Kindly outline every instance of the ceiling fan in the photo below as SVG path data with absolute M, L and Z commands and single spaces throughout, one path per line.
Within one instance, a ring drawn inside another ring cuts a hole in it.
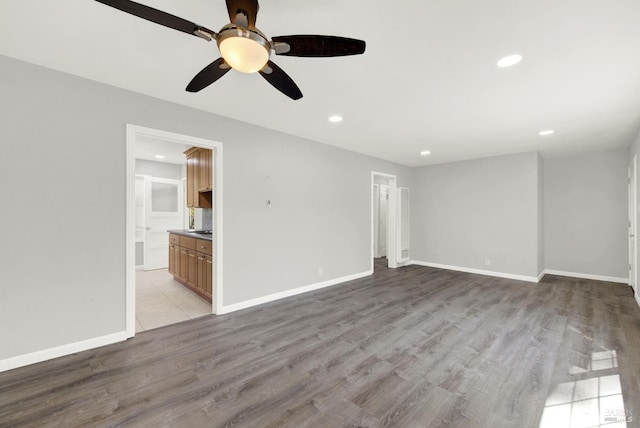
M 330 57 L 363 54 L 366 46 L 365 41 L 342 37 L 318 35 L 295 35 L 273 37 L 270 41 L 255 25 L 259 7 L 258 0 L 226 0 L 230 23 L 226 25 L 218 32 L 154 8 L 128 0 L 95 0 L 101 3 L 161 25 L 196 36 L 208 41 L 216 40 L 221 56 L 198 73 L 187 86 L 186 90 L 190 92 L 198 92 L 218 80 L 231 69 L 246 73 L 259 72 L 268 82 L 282 93 L 295 100 L 302 98 L 302 93 L 293 80 L 280 68 L 270 60 L 272 51 L 277 55 L 304 57 Z

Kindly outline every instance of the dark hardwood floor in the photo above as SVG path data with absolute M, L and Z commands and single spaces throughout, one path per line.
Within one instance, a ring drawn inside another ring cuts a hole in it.
M 0 427 L 29 426 L 92 427 L 96 426 L 175 427 L 245 426 L 250 427 L 328 427 L 355 426 L 434 427 L 521 427 L 608 426 L 616 417 L 633 418 L 626 426 L 636 426 L 640 417 L 640 313 L 629 287 L 619 284 L 550 276 L 538 284 L 415 266 L 389 270 L 377 262 L 374 276 L 224 316 L 210 316 L 142 333 L 130 341 L 6 372 L 0 374 Z

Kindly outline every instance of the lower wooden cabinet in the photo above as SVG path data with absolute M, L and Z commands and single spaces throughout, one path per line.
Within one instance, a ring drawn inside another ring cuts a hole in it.
M 205 292 L 208 296 L 212 296 L 213 274 L 213 261 L 212 256 L 205 256 Z
M 180 260 L 180 249 L 179 245 L 172 245 L 174 264 L 174 272 L 171 272 L 176 276 L 181 277 Z M 171 256 L 170 259 L 171 261 Z
M 206 259 L 205 261 L 206 256 L 203 254 L 198 254 L 197 259 L 197 287 L 203 294 L 206 290 Z
M 213 277 L 213 261 L 211 247 L 211 241 L 181 236 L 177 239 L 178 235 L 170 234 L 169 253 L 169 273 L 173 275 L 176 280 L 209 301 L 212 301 Z

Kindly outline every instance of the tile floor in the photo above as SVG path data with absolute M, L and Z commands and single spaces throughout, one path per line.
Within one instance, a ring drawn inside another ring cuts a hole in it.
M 148 330 L 211 314 L 211 304 L 194 293 L 173 279 L 166 269 L 160 269 L 151 271 L 136 271 L 136 332 Z

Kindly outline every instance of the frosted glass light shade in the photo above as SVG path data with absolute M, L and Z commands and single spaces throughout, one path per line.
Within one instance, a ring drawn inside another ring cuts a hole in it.
M 238 71 L 245 73 L 254 73 L 262 69 L 269 59 L 269 53 L 267 49 L 257 42 L 249 38 L 243 37 L 228 37 L 220 42 L 219 47 L 222 56 L 228 65 Z

